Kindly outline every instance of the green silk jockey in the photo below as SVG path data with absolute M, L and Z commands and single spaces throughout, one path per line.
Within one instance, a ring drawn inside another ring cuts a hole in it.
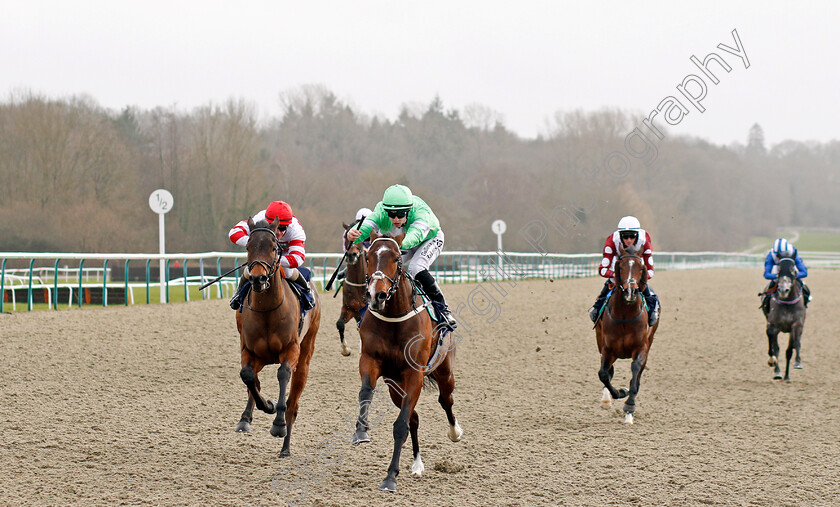
M 443 249 L 445 238 L 438 219 L 425 201 L 414 195 L 408 187 L 401 185 L 394 185 L 386 189 L 382 201 L 378 202 L 370 215 L 366 217 L 360 228 L 348 231 L 347 238 L 356 243 L 360 243 L 369 238 L 371 232 L 396 235 L 402 230 L 405 234 L 401 246 L 403 264 L 407 267 L 407 272 L 421 287 L 424 292 L 436 305 L 441 318 L 448 327 L 454 328 L 457 324 L 446 304 L 445 300 L 440 288 L 429 269 Z

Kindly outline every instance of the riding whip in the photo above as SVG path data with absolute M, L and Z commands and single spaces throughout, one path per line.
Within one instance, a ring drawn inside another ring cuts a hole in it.
M 199 290 L 202 290 L 223 278 L 233 272 L 243 267 L 247 266 L 247 261 L 240 265 L 235 267 L 229 271 L 212 280 L 207 282 L 200 287 Z
M 327 291 L 331 290 L 332 285 L 347 255 L 347 250 L 345 250 L 344 254 L 325 288 L 326 292 Z M 359 230 L 366 217 L 362 216 L 359 221 L 356 227 L 356 230 Z

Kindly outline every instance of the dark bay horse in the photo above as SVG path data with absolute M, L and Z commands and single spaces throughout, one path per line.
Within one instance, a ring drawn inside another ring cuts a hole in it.
M 460 441 L 463 431 L 452 412 L 454 383 L 454 344 L 451 333 L 441 336 L 441 327 L 435 327 L 425 305 L 402 266 L 401 252 L 398 242 L 391 238 L 379 238 L 372 242 L 368 252 L 368 291 L 371 303 L 360 327 L 362 346 L 359 368 L 362 384 L 359 396 L 359 415 L 353 440 L 354 444 L 370 441 L 368 420 L 369 410 L 379 376 L 388 386 L 392 401 L 400 410 L 393 427 L 394 449 L 387 475 L 378 489 L 395 492 L 401 448 L 410 433 L 414 460 L 410 471 L 415 475 L 421 475 L 424 469 L 419 449 L 418 434 L 419 418 L 415 409 L 425 378 L 438 384 L 439 392 L 438 401 L 445 411 L 450 428 L 447 436 L 454 442 Z
M 786 352 L 786 365 L 784 380 L 789 381 L 790 362 L 794 351 L 797 353 L 794 368 L 801 369 L 800 351 L 802 334 L 806 315 L 805 300 L 802 293 L 802 289 L 798 281 L 794 259 L 784 258 L 779 261 L 779 272 L 776 289 L 771 299 L 768 313 L 766 317 L 767 324 L 766 331 L 769 343 L 769 357 L 768 364 L 774 368 L 774 379 L 782 379 L 778 359 L 779 351 L 778 336 L 780 332 L 789 333 L 789 340 Z
M 342 224 L 345 230 L 344 240 L 347 253 L 346 260 L 346 274 L 342 284 L 342 303 L 341 312 L 336 326 L 339 331 L 341 354 L 348 357 L 351 353 L 345 342 L 345 324 L 354 318 L 357 323 L 362 319 L 361 309 L 367 305 L 366 296 L 366 252 L 362 243 L 355 244 L 348 241 L 345 233 L 356 224 Z
M 320 303 L 318 294 L 312 286 L 315 304 L 302 321 L 299 300 L 284 278 L 280 264 L 281 252 L 277 237 L 278 219 L 269 225 L 264 220 L 255 225 L 250 217 L 247 223 L 251 232 L 247 245 L 247 267 L 245 274 L 253 287 L 243 302 L 242 312 L 236 312 L 236 321 L 241 343 L 241 368 L 240 375 L 248 390 L 248 399 L 246 407 L 236 428 L 237 432 L 249 432 L 253 406 L 269 414 L 277 413 L 269 433 L 276 437 L 285 437 L 280 456 L 290 456 L 290 437 L 299 407 L 299 399 L 306 383 L 315 340 L 320 324 Z M 279 395 L 277 402 L 264 399 L 260 393 L 259 373 L 267 364 L 278 364 Z M 291 377 L 291 384 L 288 399 L 284 396 Z
M 604 386 L 601 404 L 603 408 L 610 408 L 612 399 L 627 398 L 623 408 L 625 415 L 625 424 L 632 424 L 635 410 L 635 399 L 639 391 L 640 379 L 645 367 L 649 351 L 658 323 L 648 327 L 648 312 L 641 294 L 647 283 L 647 272 L 643 260 L 632 248 L 626 249 L 620 244 L 615 269 L 616 287 L 608 300 L 603 314 L 596 324 L 596 339 L 601 358 L 599 377 Z M 632 374 L 629 391 L 625 389 L 616 390 L 611 383 L 614 372 L 614 362 L 618 359 L 632 358 L 631 368 Z

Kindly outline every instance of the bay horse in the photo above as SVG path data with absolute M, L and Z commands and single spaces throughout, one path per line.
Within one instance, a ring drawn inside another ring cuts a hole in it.
M 659 322 L 648 327 L 648 311 L 641 293 L 647 285 L 647 271 L 643 260 L 632 247 L 625 249 L 623 245 L 619 245 L 615 267 L 615 279 L 616 285 L 606 304 L 603 314 L 595 326 L 597 346 L 602 359 L 598 375 L 604 386 L 601 405 L 605 409 L 610 408 L 612 399 L 627 398 L 623 408 L 626 424 L 632 424 L 635 411 L 635 401 L 640 385 L 640 379 L 646 365 L 649 350 Z M 614 362 L 618 359 L 632 359 L 631 368 L 632 374 L 629 391 L 623 388 L 616 390 L 611 383 L 614 372 Z
M 769 343 L 769 357 L 768 364 L 774 368 L 773 379 L 782 379 L 778 358 L 779 352 L 778 336 L 780 332 L 789 333 L 789 340 L 786 352 L 786 365 L 784 380 L 789 382 L 790 363 L 794 350 L 796 354 L 796 359 L 793 368 L 802 369 L 800 357 L 801 339 L 806 316 L 805 299 L 798 281 L 794 258 L 782 258 L 779 263 L 779 271 L 776 288 L 770 302 L 769 311 L 766 317 L 767 326 L 766 333 Z
M 253 406 L 275 416 L 270 432 L 272 436 L 284 438 L 280 457 L 290 457 L 290 435 L 298 412 L 299 400 L 306 382 L 321 314 L 319 296 L 313 285 L 311 289 L 315 304 L 301 322 L 300 302 L 283 275 L 283 270 L 280 264 L 281 248 L 277 238 L 278 218 L 269 224 L 263 220 L 255 224 L 250 217 L 248 223 L 250 233 L 247 245 L 247 267 L 244 275 L 251 283 L 252 289 L 242 303 L 242 311 L 236 311 L 236 322 L 241 344 L 241 378 L 248 390 L 248 400 L 240 421 L 235 428 L 237 432 L 250 432 Z M 259 372 L 268 364 L 278 364 L 279 397 L 276 402 L 264 399 L 260 392 Z M 288 399 L 284 398 L 290 377 L 291 383 Z
M 438 385 L 439 391 L 438 401 L 444 410 L 449 424 L 448 436 L 454 443 L 462 439 L 463 431 L 453 413 L 454 367 L 454 343 L 451 332 L 441 335 L 443 326 L 435 327 L 428 311 L 428 305 L 416 291 L 411 279 L 403 268 L 399 242 L 391 238 L 382 237 L 373 241 L 368 252 L 368 294 L 371 302 L 360 328 L 362 347 L 359 368 L 362 384 L 359 396 L 359 415 L 353 439 L 353 445 L 370 441 L 368 419 L 370 405 L 378 379 L 381 375 L 388 388 L 392 401 L 400 410 L 393 427 L 394 449 L 386 477 L 380 485 L 379 490 L 395 492 L 401 448 L 410 433 L 414 460 L 411 469 L 413 475 L 421 475 L 424 467 L 420 454 L 418 436 L 419 417 L 415 409 L 425 379 Z
M 344 246 L 347 253 L 346 261 L 347 265 L 345 277 L 342 283 L 342 307 L 336 326 L 339 332 L 340 344 L 340 349 L 343 356 L 349 356 L 351 353 L 345 342 L 345 335 L 346 323 L 353 319 L 360 325 L 363 314 L 363 309 L 368 305 L 366 284 L 367 266 L 367 248 L 363 246 L 365 242 L 356 244 L 349 241 L 346 235 L 347 231 L 356 226 L 357 222 L 349 224 L 341 223 L 345 230 L 344 237 Z M 396 228 L 386 234 L 382 234 L 372 231 L 370 235 L 371 240 L 381 237 L 392 237 L 400 244 L 405 235 L 405 231 L 401 228 Z
M 356 223 L 350 224 L 342 223 L 345 230 L 344 237 L 344 245 L 347 253 L 346 258 L 347 265 L 345 278 L 342 283 L 342 307 L 336 326 L 339 332 L 341 354 L 348 357 L 351 353 L 345 342 L 345 325 L 352 317 L 358 324 L 362 317 L 362 309 L 367 305 L 366 294 L 366 253 L 363 243 L 353 243 L 348 240 L 346 234 L 348 230 L 356 225 Z

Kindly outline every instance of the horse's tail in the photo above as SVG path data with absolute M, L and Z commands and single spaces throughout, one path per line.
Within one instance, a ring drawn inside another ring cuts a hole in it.
M 424 377 L 423 384 L 423 389 L 428 390 L 430 389 L 439 391 L 439 387 L 437 381 L 433 375 L 429 374 Z

